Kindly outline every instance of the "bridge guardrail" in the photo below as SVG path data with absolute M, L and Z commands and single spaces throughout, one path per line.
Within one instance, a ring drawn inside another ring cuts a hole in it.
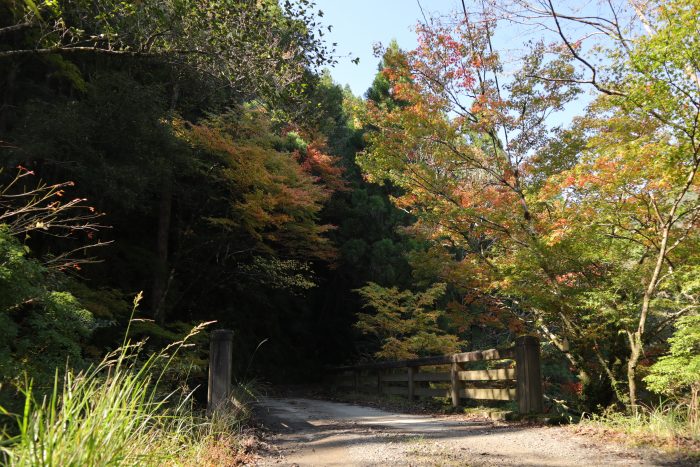
M 541 413 L 543 409 L 543 398 L 539 338 L 532 336 L 522 336 L 517 338 L 513 347 L 506 349 L 492 349 L 407 360 L 379 362 L 334 368 L 336 386 L 353 389 L 357 392 L 368 391 L 375 391 L 382 394 L 405 395 L 411 400 L 418 396 L 439 397 L 451 398 L 453 407 L 459 406 L 461 398 L 489 400 L 517 401 L 519 413 Z M 514 360 L 515 367 L 509 367 L 479 370 L 471 370 L 467 369 L 470 363 L 488 360 Z M 430 367 L 439 371 L 419 371 L 423 367 Z M 405 372 L 397 371 L 405 368 Z

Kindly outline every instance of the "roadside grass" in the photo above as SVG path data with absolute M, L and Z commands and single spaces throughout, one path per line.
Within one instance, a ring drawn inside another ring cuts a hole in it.
M 663 402 L 653 407 L 641 406 L 636 414 L 629 414 L 612 411 L 607 411 L 599 415 L 583 416 L 577 428 L 584 432 L 592 430 L 611 438 L 615 438 L 637 446 L 650 445 L 669 451 L 673 451 L 700 459 L 700 424 L 691 422 L 689 405 L 669 402 Z
M 85 371 L 75 372 L 68 369 L 62 380 L 57 373 L 51 394 L 40 398 L 35 395 L 30 382 L 24 389 L 24 408 L 22 414 L 11 414 L 0 407 L 4 416 L 15 418 L 16 428 L 12 435 L 0 432 L 0 464 L 11 466 L 84 466 L 120 465 L 129 466 L 230 465 L 253 460 L 254 438 L 244 433 L 244 425 L 249 416 L 249 403 L 255 396 L 252 385 L 238 385 L 228 404 L 209 418 L 195 408 L 191 392 L 163 389 L 162 378 L 176 355 L 204 325 L 196 326 L 185 339 L 149 356 L 144 355 L 143 343 L 133 344 L 125 341 L 121 348 L 107 355 L 100 363 Z

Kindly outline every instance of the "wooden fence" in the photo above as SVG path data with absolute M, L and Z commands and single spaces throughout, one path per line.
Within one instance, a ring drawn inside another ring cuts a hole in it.
M 406 396 L 411 400 L 418 396 L 451 398 L 453 407 L 459 406 L 461 398 L 508 401 L 517 400 L 519 413 L 541 413 L 543 409 L 543 400 L 539 340 L 532 336 L 523 336 L 516 339 L 515 347 L 503 350 L 492 349 L 440 356 L 398 361 L 391 361 L 335 368 L 335 381 L 337 386 L 352 389 L 358 392 L 373 392 Z M 515 360 L 515 369 L 505 361 L 502 368 L 470 370 L 467 367 L 476 361 Z

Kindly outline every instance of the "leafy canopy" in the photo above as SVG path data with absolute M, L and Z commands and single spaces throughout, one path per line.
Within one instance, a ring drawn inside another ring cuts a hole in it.
M 424 291 L 415 293 L 408 290 L 399 290 L 395 287 L 387 288 L 371 282 L 357 291 L 365 302 L 365 307 L 374 309 L 375 313 L 359 313 L 356 326 L 362 333 L 375 335 L 380 341 L 381 347 L 374 355 L 379 358 L 391 360 L 414 358 L 420 356 L 447 354 L 456 352 L 461 344 L 457 336 L 447 333 L 440 324 L 446 312 L 436 307 L 436 303 L 445 294 L 446 284 L 436 284 Z

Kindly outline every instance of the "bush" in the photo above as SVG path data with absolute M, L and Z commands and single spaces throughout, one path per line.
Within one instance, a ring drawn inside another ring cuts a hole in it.
M 4 330 L 0 335 L 0 383 L 15 385 L 21 384 L 22 373 L 31 373 L 36 385 L 49 389 L 56 369 L 65 367 L 67 363 L 79 368 L 85 366 L 80 343 L 89 335 L 95 324 L 92 314 L 83 308 L 75 297 L 62 289 L 61 274 L 50 272 L 43 264 L 29 256 L 29 250 L 7 231 L 6 226 L 0 225 L 0 328 Z
M 687 404 L 689 408 L 689 422 L 693 427 L 694 431 L 700 431 L 699 399 L 700 393 L 700 315 L 686 316 L 678 320 L 677 329 L 673 336 L 669 338 L 670 348 L 669 354 L 660 358 L 650 369 L 650 373 L 644 379 L 650 389 L 654 391 L 671 397 L 683 404 Z

